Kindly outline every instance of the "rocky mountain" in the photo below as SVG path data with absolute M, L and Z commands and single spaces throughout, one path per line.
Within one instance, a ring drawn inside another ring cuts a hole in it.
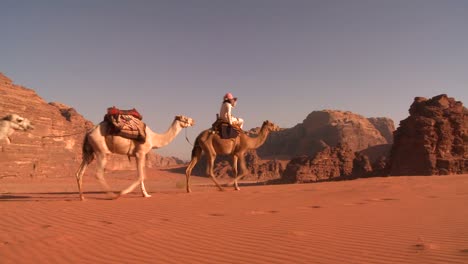
M 421 97 L 416 97 L 409 110 L 410 116 L 401 122 L 399 128 L 395 131 L 394 138 L 394 143 L 391 151 L 390 170 L 390 175 L 434 175 L 457 174 L 468 173 L 468 110 L 464 107 L 462 102 L 458 101 L 444 94 L 442 94 L 429 99 Z
M 71 107 L 61 103 L 47 103 L 33 90 L 13 83 L 11 79 L 0 73 L 0 117 L 14 113 L 29 119 L 35 126 L 34 130 L 26 132 L 16 132 L 11 137 L 12 143 L 0 142 L 0 179 L 4 177 L 54 177 L 73 176 L 81 161 L 81 148 L 85 132 L 94 126 L 91 122 L 87 120 Z M 135 169 L 134 160 L 130 163 L 126 156 L 115 155 L 110 160 L 107 168 L 111 170 L 118 169 Z M 163 158 L 151 152 L 147 161 L 148 167 L 181 163 L 177 158 Z
M 265 144 L 256 151 L 262 157 L 277 157 L 285 159 L 290 159 L 294 157 L 305 155 L 312 156 L 327 147 L 334 147 L 341 143 L 345 143 L 352 151 L 361 151 L 373 146 L 393 143 L 392 134 L 394 130 L 394 125 L 392 120 L 388 118 L 366 118 L 360 115 L 348 111 L 328 110 L 311 112 L 302 123 L 298 124 L 294 127 L 271 133 Z

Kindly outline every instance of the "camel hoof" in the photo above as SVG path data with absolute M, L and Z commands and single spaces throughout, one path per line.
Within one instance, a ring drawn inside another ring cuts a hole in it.
M 235 191 L 240 191 L 240 189 L 241 188 L 237 187 L 236 186 Z
M 145 198 L 149 198 L 153 196 L 149 194 L 148 194 L 144 194 L 143 197 Z
M 121 197 L 122 195 L 122 193 L 121 192 L 117 193 L 110 192 L 109 194 L 108 192 L 108 195 L 111 200 L 115 200 Z

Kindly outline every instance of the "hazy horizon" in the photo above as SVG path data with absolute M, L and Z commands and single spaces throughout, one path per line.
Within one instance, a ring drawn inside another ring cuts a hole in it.
M 195 118 L 196 126 L 187 130 L 187 137 L 193 141 L 200 131 L 209 127 L 219 109 L 223 94 L 230 92 L 240 99 L 234 114 L 245 119 L 245 130 L 257 127 L 267 118 L 285 129 L 301 123 L 310 112 L 325 109 L 348 111 L 368 117 L 390 117 L 396 124 L 408 116 L 408 109 L 416 95 L 429 98 L 443 93 L 465 103 L 468 98 L 468 1 L 447 0 L 369 1 L 362 0 L 304 1 L 255 0 L 225 1 L 206 0 L 194 1 L 105 1 L 9 1 L 1 1 L 4 13 L 0 18 L 2 33 L 0 70 L 17 84 L 33 89 L 47 102 L 59 102 L 73 107 L 88 120 L 99 123 L 107 107 L 135 108 L 142 113 L 144 120 L 155 132 L 162 133 L 168 128 L 175 115 L 181 114 Z M 156 152 L 188 160 L 191 150 L 183 131 L 175 141 Z

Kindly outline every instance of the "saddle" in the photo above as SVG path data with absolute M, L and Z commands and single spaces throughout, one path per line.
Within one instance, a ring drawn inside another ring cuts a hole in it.
M 104 121 L 109 124 L 109 128 L 107 132 L 112 135 L 120 136 L 126 138 L 139 141 L 140 142 L 145 142 L 146 138 L 146 124 L 140 120 L 142 120 L 142 116 L 135 108 L 128 110 L 120 110 L 114 106 L 107 109 L 107 113 L 104 117 Z
M 217 115 L 217 119 L 212 125 L 212 131 L 220 136 L 220 138 L 225 139 L 230 139 L 238 137 L 239 134 L 244 131 L 237 125 L 232 125 L 227 122 L 219 117 L 218 113 Z

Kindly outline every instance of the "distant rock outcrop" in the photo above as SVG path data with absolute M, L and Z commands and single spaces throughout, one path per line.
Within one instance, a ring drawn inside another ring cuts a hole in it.
M 0 73 L 0 115 L 3 116 L 14 112 L 31 120 L 36 128 L 29 132 L 18 132 L 13 135 L 11 145 L 0 141 L 0 179 L 4 177 L 60 177 L 73 175 L 81 162 L 81 149 L 85 131 L 95 126 L 71 107 L 60 103 L 47 103 L 33 90 L 15 84 L 7 77 Z M 110 159 L 107 169 L 135 169 L 134 162 L 130 163 L 126 156 L 115 156 Z M 182 161 L 173 158 L 165 159 L 155 154 L 149 157 L 148 167 L 166 164 L 175 164 Z
M 391 151 L 390 170 L 390 175 L 434 175 L 457 174 L 468 173 L 468 112 L 462 103 L 444 94 L 428 99 L 421 97 L 416 97 L 409 110 L 410 116 L 401 122 L 399 127 L 394 134 L 394 143 Z
M 353 173 L 353 162 L 355 158 L 355 155 L 351 148 L 345 144 L 339 144 L 335 147 L 327 147 L 313 156 L 302 156 L 292 159 L 288 164 L 282 176 L 282 181 L 293 183 L 302 183 L 323 181 L 341 178 L 351 177 Z
M 391 134 L 394 129 L 393 121 L 388 118 L 373 118 L 369 119 L 362 116 L 347 111 L 329 110 L 311 112 L 304 121 L 292 128 L 286 129 L 276 132 L 272 132 L 264 145 L 259 148 L 256 152 L 262 157 L 280 157 L 286 159 L 304 155 L 312 156 L 327 147 L 334 147 L 342 143 L 347 145 L 353 152 L 363 150 L 373 146 L 384 144 L 388 144 L 392 142 L 392 138 Z
M 368 118 L 369 122 L 375 127 L 386 140 L 388 144 L 392 144 L 393 142 L 393 133 L 395 129 L 394 123 L 392 119 L 384 117 L 380 117 L 374 118 L 376 117 L 370 117 L 372 118 Z

